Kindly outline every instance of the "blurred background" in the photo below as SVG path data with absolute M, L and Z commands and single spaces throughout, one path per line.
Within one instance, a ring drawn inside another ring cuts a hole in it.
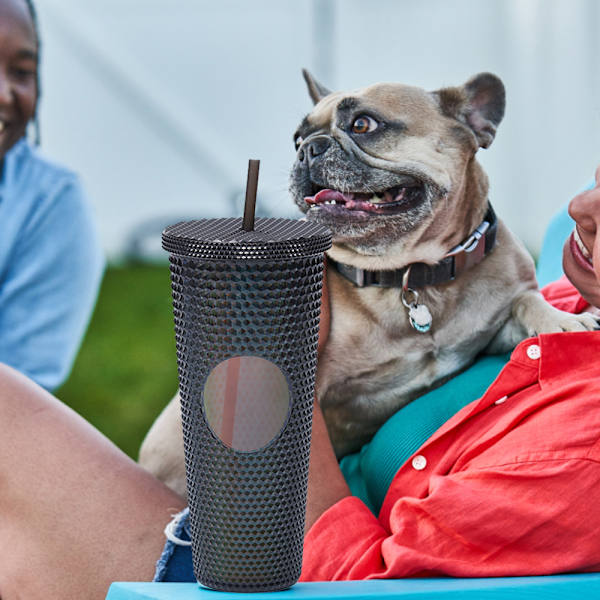
M 536 256 L 549 218 L 591 177 L 600 160 L 600 3 L 595 0 L 256 0 L 250 3 L 238 0 L 37 0 L 42 40 L 42 79 L 41 128 L 43 152 L 79 172 L 95 209 L 109 265 L 91 325 L 70 377 L 58 394 L 135 457 L 142 435 L 177 387 L 168 272 L 159 233 L 169 223 L 190 218 L 241 215 L 248 157 L 262 159 L 257 214 L 299 217 L 287 196 L 287 178 L 294 156 L 292 133 L 311 105 L 299 70 L 306 66 L 329 89 L 351 89 L 379 81 L 399 81 L 432 89 L 462 83 L 475 73 L 491 70 L 502 78 L 507 88 L 507 110 L 494 144 L 479 156 L 491 179 L 490 199 L 501 216 Z

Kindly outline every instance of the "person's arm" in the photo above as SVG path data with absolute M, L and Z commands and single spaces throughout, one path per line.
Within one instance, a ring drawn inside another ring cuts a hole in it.
M 18 244 L 14 249 L 3 280 L 0 285 L 0 361 L 14 367 L 47 389 L 54 389 L 61 383 L 68 373 L 86 327 L 95 302 L 104 264 L 95 226 L 78 181 L 69 177 L 58 189 L 41 200 L 22 233 Z
M 313 420 L 311 442 L 305 527 L 305 533 L 323 512 L 342 498 L 350 495 L 350 491 L 341 472 L 331 444 L 322 413 L 318 403 L 318 399 L 315 399 L 313 410 Z M 318 355 L 321 356 L 328 339 L 331 317 L 329 295 L 326 272 L 325 270 L 323 280 L 318 347 Z
M 313 421 L 309 469 L 305 532 L 307 532 L 319 517 L 329 508 L 342 499 L 350 495 L 350 491 L 342 474 L 333 450 L 320 407 L 316 401 L 313 408 Z
M 540 460 L 465 471 L 433 477 L 425 497 L 398 497 L 389 515 L 389 530 L 356 498 L 348 497 L 335 504 L 318 519 L 305 538 L 302 581 L 385 578 L 416 576 L 446 575 L 459 577 L 525 575 L 556 573 L 585 568 L 592 570 L 600 568 L 600 558 L 597 551 L 596 533 L 600 528 L 600 512 L 595 509 L 600 498 L 600 465 L 591 455 L 589 459 Z

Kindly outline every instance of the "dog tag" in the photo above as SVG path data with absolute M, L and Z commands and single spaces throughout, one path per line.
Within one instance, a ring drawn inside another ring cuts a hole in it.
M 408 314 L 411 326 L 419 332 L 426 332 L 430 329 L 432 322 L 432 316 L 426 305 L 413 303 L 409 308 Z

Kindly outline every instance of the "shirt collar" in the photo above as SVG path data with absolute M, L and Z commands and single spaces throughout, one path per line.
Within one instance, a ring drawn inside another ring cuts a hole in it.
M 563 333 L 543 334 L 538 337 L 538 344 L 540 348 L 539 371 L 540 386 L 555 384 L 561 380 L 571 381 L 572 373 L 577 372 L 577 378 L 584 380 L 588 377 L 597 378 L 599 369 L 598 364 L 600 353 L 600 331 L 584 331 Z
M 511 395 L 537 383 L 543 387 L 572 381 L 573 372 L 577 372 L 577 377 L 585 379 L 587 374 L 596 379 L 598 375 L 598 356 L 600 356 L 600 331 L 590 332 L 567 332 L 544 334 L 522 341 L 514 350 L 509 361 L 481 398 L 465 407 L 438 429 L 425 444 L 429 444 L 472 416 L 486 409 L 504 396 Z
M 578 314 L 589 308 L 589 304 L 581 296 L 578 291 L 564 274 L 560 279 L 545 286 L 541 291 L 544 296 L 554 307 L 567 312 Z
M 566 332 L 542 334 L 536 337 L 526 339 L 517 345 L 509 361 L 495 382 L 477 404 L 478 410 L 505 395 L 516 391 L 517 387 L 523 388 L 536 382 L 542 387 L 556 384 L 561 381 L 569 381 L 573 373 L 577 371 L 577 377 L 585 379 L 588 374 L 593 377 L 598 377 L 598 358 L 600 354 L 600 331 L 584 331 L 582 332 Z M 512 377 L 508 377 L 507 369 L 513 370 Z
M 509 361 L 495 382 L 489 389 L 478 404 L 478 409 L 488 405 L 504 395 L 516 391 L 517 387 L 523 388 L 538 381 L 540 386 L 554 385 L 561 380 L 569 380 L 576 370 L 578 377 L 586 377 L 587 372 L 596 377 L 598 373 L 598 358 L 600 354 L 600 331 L 584 331 L 582 332 L 566 332 L 542 334 L 536 337 L 529 338 L 519 343 L 513 352 Z M 507 377 L 506 369 L 512 370 L 513 377 Z

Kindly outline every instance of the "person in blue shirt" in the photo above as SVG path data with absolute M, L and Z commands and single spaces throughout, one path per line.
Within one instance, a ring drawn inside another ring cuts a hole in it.
M 48 390 L 57 388 L 68 375 L 96 300 L 104 262 L 92 214 L 77 176 L 72 172 L 43 158 L 27 139 L 28 126 L 35 121 L 40 91 L 38 72 L 40 46 L 34 7 L 30 0 L 0 0 L 0 361 L 17 369 Z

